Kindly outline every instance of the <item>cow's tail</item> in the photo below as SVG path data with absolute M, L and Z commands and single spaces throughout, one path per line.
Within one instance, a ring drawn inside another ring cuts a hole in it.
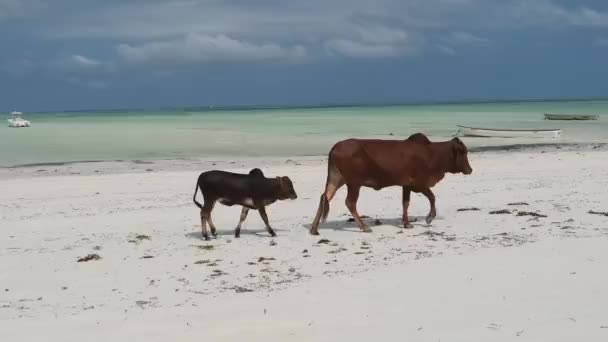
M 330 208 L 330 204 L 325 193 L 324 192 L 321 196 L 319 206 L 319 210 L 321 210 L 321 221 L 319 222 L 323 223 L 326 222 L 329 212 Z
M 310 233 L 313 235 L 319 235 L 318 228 L 319 224 L 326 221 L 329 211 L 329 201 L 327 197 L 325 190 L 320 197 L 319 206 L 316 214 L 310 229 Z
M 318 228 L 319 224 L 326 221 L 330 210 L 330 201 L 333 197 L 338 189 L 346 183 L 335 163 L 333 153 L 337 145 L 335 145 L 329 153 L 327 175 L 326 183 L 324 191 L 320 197 L 319 206 L 311 227 L 311 234 L 318 235 Z
M 325 223 L 329 214 L 330 206 L 328 196 L 328 189 L 333 179 L 334 174 L 338 172 L 337 171 L 330 158 L 328 162 L 328 169 L 326 183 L 325 188 L 323 192 L 320 197 L 318 212 L 318 215 L 320 223 Z
M 195 191 L 193 196 L 193 200 L 195 204 L 196 205 L 201 209 L 204 207 L 196 200 L 196 196 L 199 188 L 199 183 L 198 180 L 195 186 Z

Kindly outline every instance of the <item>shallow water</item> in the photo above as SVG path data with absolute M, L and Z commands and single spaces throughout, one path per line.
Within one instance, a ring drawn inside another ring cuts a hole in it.
M 350 137 L 373 137 L 402 139 L 416 132 L 424 132 L 434 140 L 448 139 L 457 129 L 457 125 L 498 128 L 563 128 L 562 137 L 558 139 L 502 139 L 464 138 L 469 147 L 524 143 L 577 143 L 608 142 L 608 101 L 557 101 L 553 102 L 530 102 L 344 107 L 318 108 L 287 108 L 232 110 L 200 110 L 47 113 L 23 114 L 32 124 L 32 128 L 12 129 L 6 125 L 0 126 L 0 167 L 20 164 L 96 160 L 114 160 L 275 156 L 325 155 L 336 141 Z M 546 121 L 543 116 L 544 112 L 565 113 L 600 114 L 600 121 Z

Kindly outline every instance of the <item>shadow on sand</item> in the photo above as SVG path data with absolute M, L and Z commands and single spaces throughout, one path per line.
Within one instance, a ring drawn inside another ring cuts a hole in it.
M 319 225 L 319 230 L 329 230 L 353 232 L 359 232 L 360 230 L 352 218 L 347 218 L 342 220 L 327 221 Z M 362 217 L 363 221 L 373 230 L 373 227 L 381 225 L 385 225 L 392 226 L 403 229 L 402 217 L 394 218 L 380 218 L 378 219 L 365 216 L 367 217 Z M 425 221 L 426 216 L 409 216 L 410 222 L 414 227 L 429 227 Z M 311 227 L 311 223 L 301 225 L 309 231 Z M 433 221 L 442 220 L 438 215 Z M 381 221 L 378 225 L 376 221 Z
M 255 236 L 261 238 L 272 238 L 268 232 L 265 228 L 259 229 L 248 229 L 245 227 L 243 227 L 240 233 L 241 237 L 246 235 L 250 235 Z M 217 228 L 217 237 L 234 237 L 235 229 L 221 229 Z M 194 239 L 203 240 L 201 231 L 200 230 L 186 234 L 186 237 Z M 281 237 L 281 233 L 286 231 L 283 229 L 277 229 L 273 227 L 273 229 L 277 235 L 277 237 Z M 208 231 L 212 240 L 214 239 L 209 230 Z

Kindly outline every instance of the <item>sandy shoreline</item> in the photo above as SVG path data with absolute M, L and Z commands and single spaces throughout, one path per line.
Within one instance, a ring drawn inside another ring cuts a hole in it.
M 232 169 L 240 167 L 272 167 L 283 164 L 300 165 L 327 161 L 325 155 L 317 156 L 263 157 L 240 157 L 202 158 L 152 159 L 116 160 L 91 160 L 21 164 L 0 167 L 0 180 L 25 177 L 77 175 L 92 175 L 153 172 L 206 170 L 215 168 L 222 169 Z M 608 151 L 608 143 L 537 143 L 533 144 L 526 144 L 492 145 L 470 148 L 470 154 L 503 153 L 532 153 L 563 152 Z
M 326 165 L 323 157 L 266 160 L 218 161 L 142 164 L 77 164 L 61 166 L 42 172 L 34 168 L 0 169 L 0 220 L 3 232 L 0 238 L 0 327 L 12 340 L 75 340 L 166 340 L 177 337 L 185 341 L 205 338 L 215 340 L 363 340 L 384 335 L 385 340 L 505 340 L 571 340 L 576 337 L 596 341 L 608 339 L 608 317 L 605 310 L 608 257 L 608 217 L 589 214 L 588 210 L 607 211 L 608 152 L 603 149 L 472 153 L 469 158 L 475 171 L 470 177 L 450 175 L 436 187 L 438 219 L 429 227 L 419 220 L 411 231 L 397 227 L 401 213 L 400 189 L 363 190 L 358 211 L 380 221 L 371 235 L 358 232 L 344 205 L 345 191 L 340 191 L 332 203 L 328 222 L 320 228 L 321 237 L 312 237 L 307 233 L 325 180 Z M 198 173 L 210 167 L 246 172 L 252 167 L 262 167 L 268 176 L 290 175 L 299 196 L 298 201 L 277 203 L 269 208 L 269 218 L 279 237 L 269 238 L 257 213 L 251 213 L 238 240 L 231 237 L 238 218 L 239 208 L 217 207 L 213 216 L 221 237 L 209 242 L 201 241 L 197 208 L 190 202 Z M 414 195 L 409 213 L 420 218 L 428 212 L 428 203 L 422 196 Z M 77 259 L 94 252 L 102 259 L 78 263 Z M 517 216 L 522 212 L 535 212 L 548 217 Z M 511 214 L 495 215 L 488 212 L 507 208 Z M 472 284 L 465 281 L 471 275 L 484 281 Z M 457 211 L 475 206 L 480 211 Z M 528 205 L 507 205 L 522 201 Z

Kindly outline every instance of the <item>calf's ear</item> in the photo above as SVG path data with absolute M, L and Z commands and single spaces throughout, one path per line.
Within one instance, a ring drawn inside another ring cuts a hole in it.
M 285 176 L 281 176 L 283 177 L 280 177 L 280 184 L 283 191 L 289 192 L 292 190 L 292 186 L 289 185 L 292 184 L 292 183 L 289 177 Z

